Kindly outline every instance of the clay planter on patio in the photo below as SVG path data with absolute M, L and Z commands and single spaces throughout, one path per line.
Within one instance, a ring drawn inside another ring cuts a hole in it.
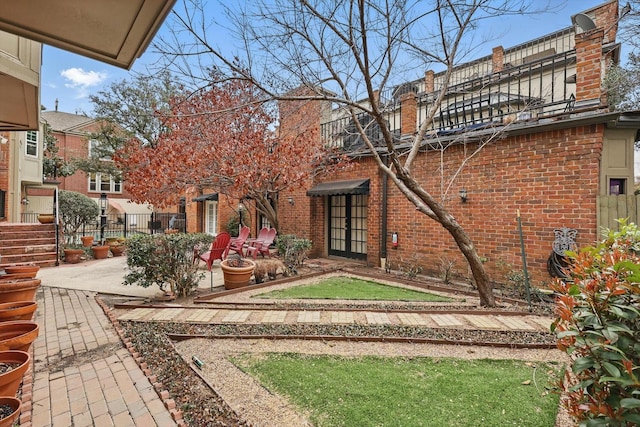
M 6 322 L 0 323 L 0 351 L 11 350 L 29 351 L 32 342 L 37 338 L 39 331 L 39 327 L 37 323 L 29 321 L 10 321 Z
M 82 245 L 85 247 L 91 247 L 93 243 L 94 239 L 94 236 L 81 236 Z
M 41 279 L 28 279 L 8 280 L 0 279 L 0 303 L 4 303 L 22 301 L 34 301 L 37 288 L 41 285 Z
M 29 353 L 23 351 L 13 350 L 8 351 L 0 351 L 0 396 L 15 396 L 25 373 L 29 367 L 31 361 L 31 357 Z
M 224 284 L 225 289 L 233 289 L 248 286 L 251 277 L 255 268 L 255 264 L 253 261 L 246 259 L 243 260 L 244 266 L 238 267 L 229 266 L 229 260 L 227 259 L 219 263 L 223 272 Z
M 0 303 L 0 322 L 19 320 L 32 320 L 35 311 L 37 307 L 37 303 L 34 301 L 17 301 L 15 302 Z
M 82 256 L 84 255 L 84 251 L 81 249 L 64 249 L 64 259 L 65 263 L 69 263 L 73 264 L 80 263 L 82 260 Z
M 21 404 L 21 400 L 15 397 L 1 396 L 0 399 L 0 427 L 12 427 L 20 414 Z
M 28 274 L 30 276 L 27 278 L 35 278 L 40 268 L 39 266 L 31 265 L 18 265 L 14 266 L 6 266 L 4 269 L 7 274 L 16 274 L 20 273 L 24 274 Z
M 56 217 L 52 214 L 39 214 L 37 218 L 40 223 L 43 224 L 49 224 L 54 222 L 55 218 Z
M 124 252 L 126 248 L 126 246 L 121 244 L 117 244 L 113 245 L 110 245 L 110 250 L 114 257 L 115 256 L 121 256 Z
M 109 247 L 108 245 L 104 245 L 102 246 L 95 246 L 91 248 L 93 253 L 93 258 L 96 259 L 104 259 L 108 258 L 109 251 Z

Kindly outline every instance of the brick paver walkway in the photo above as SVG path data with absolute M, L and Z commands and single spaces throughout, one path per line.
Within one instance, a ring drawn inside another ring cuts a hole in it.
M 57 288 L 41 287 L 37 295 L 38 308 L 36 312 L 36 320 L 40 328 L 39 336 L 34 343 L 34 374 L 31 411 L 22 412 L 20 426 L 48 427 L 131 426 L 137 427 L 158 426 L 177 426 L 172 417 L 150 382 L 134 360 L 129 351 L 125 349 L 110 322 L 94 299 L 94 293 Z M 23 392 L 23 401 L 28 398 Z

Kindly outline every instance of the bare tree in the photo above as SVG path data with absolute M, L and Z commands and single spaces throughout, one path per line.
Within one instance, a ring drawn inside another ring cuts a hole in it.
M 174 10 L 172 35 L 161 39 L 154 46 L 167 57 L 174 70 L 190 77 L 195 85 L 211 84 L 205 80 L 207 73 L 197 74 L 194 70 L 215 68 L 227 75 L 245 79 L 261 89 L 266 100 L 306 100 L 329 101 L 341 108 L 349 116 L 369 155 L 373 156 L 378 166 L 420 213 L 439 223 L 449 232 L 467 261 L 480 294 L 481 305 L 495 306 L 491 282 L 474 245 L 468 234 L 447 209 L 444 202 L 452 181 L 461 173 L 466 161 L 439 188 L 427 188 L 416 178 L 415 161 L 424 145 L 425 136 L 444 99 L 456 65 L 470 59 L 479 43 L 478 24 L 485 19 L 532 12 L 531 2 L 522 0 L 433 0 L 429 1 L 377 0 L 284 0 L 240 2 L 235 6 L 220 6 L 226 18 L 207 16 L 207 8 L 196 0 L 186 0 L 184 7 Z M 399 144 L 385 121 L 386 105 L 378 101 L 379 94 L 434 68 L 444 71 L 443 84 L 435 94 L 436 98 L 410 141 Z M 303 96 L 292 96 L 292 89 L 302 86 L 312 90 Z M 380 140 L 372 140 L 368 131 L 374 125 L 378 130 Z M 485 136 L 478 146 L 484 146 L 497 136 L 493 134 Z M 223 41 L 213 33 L 223 29 L 227 32 Z M 369 122 L 361 123 L 362 112 L 367 114 Z

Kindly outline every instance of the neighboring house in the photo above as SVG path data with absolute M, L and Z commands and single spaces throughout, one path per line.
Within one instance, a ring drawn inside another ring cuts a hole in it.
M 24 207 L 23 213 L 36 213 L 51 212 L 53 203 L 51 185 L 57 185 L 59 189 L 82 193 L 95 200 L 97 204 L 102 193 L 107 195 L 109 203 L 108 215 L 131 214 L 149 214 L 153 211 L 151 205 L 132 203 L 124 183 L 119 178 L 103 173 L 86 173 L 82 171 L 78 171 L 72 175 L 56 177 L 55 182 L 45 181 L 45 184 L 50 184 L 48 188 L 37 186 L 29 188 L 26 196 L 30 203 Z M 89 139 L 90 133 L 98 131 L 100 125 L 95 119 L 82 115 L 61 112 L 57 111 L 45 111 L 41 113 L 42 120 L 50 126 L 52 135 L 57 139 L 58 155 L 66 161 L 70 161 L 74 158 L 88 158 L 91 154 L 91 149 L 97 142 Z M 113 160 L 104 157 L 103 161 L 108 162 Z
M 640 112 L 610 112 L 602 85 L 607 66 L 618 62 L 620 45 L 615 41 L 619 2 L 613 1 L 584 12 L 597 27 L 588 31 L 573 26 L 511 48 L 495 47 L 491 55 L 457 67 L 449 90 L 413 168 L 429 191 L 440 188 L 440 176 L 452 174 L 470 149 L 477 147 L 480 136 L 499 131 L 501 136 L 468 161 L 443 202 L 471 237 L 493 280 L 504 281 L 508 269 L 522 270 L 517 215 L 520 211 L 528 266 L 533 285 L 549 281 L 548 265 L 557 231 L 565 227 L 577 230 L 576 243 L 582 247 L 599 239 L 601 226 L 615 227 L 615 218 L 629 216 L 638 202 L 633 194 L 634 171 L 633 148 L 640 125 Z M 467 265 L 450 236 L 440 225 L 415 211 L 415 207 L 381 174 L 352 130 L 355 126 L 340 108 L 329 118 L 316 114 L 324 141 L 355 155 L 353 169 L 310 184 L 306 191 L 280 195 L 280 234 L 295 234 L 313 240 L 312 256 L 334 256 L 365 261 L 372 266 L 390 262 L 395 268 L 403 262 L 437 275 L 449 261 L 455 262 L 454 272 L 468 277 Z M 388 113 L 388 125 L 400 144 L 414 136 L 440 87 L 442 74 L 427 71 L 423 79 L 403 84 L 378 97 Z M 299 125 L 297 121 L 282 117 L 281 130 Z M 378 130 L 370 128 L 370 136 L 375 141 Z M 360 117 L 361 123 L 368 123 L 368 117 Z

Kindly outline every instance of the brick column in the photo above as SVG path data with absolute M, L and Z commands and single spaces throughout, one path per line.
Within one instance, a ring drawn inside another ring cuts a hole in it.
M 425 72 L 424 82 L 425 86 L 425 91 L 426 93 L 430 93 L 434 92 L 435 88 L 435 75 L 434 71 L 430 70 L 429 70 Z
M 416 93 L 412 91 L 402 95 L 400 98 L 401 106 L 401 135 L 412 135 L 416 132 L 417 110 Z
M 604 33 L 602 29 L 595 29 L 584 33 L 576 34 L 576 56 L 577 60 L 576 71 L 576 102 L 591 100 L 600 99 L 602 95 L 601 79 L 602 55 L 602 45 Z
M 504 68 L 504 49 L 501 45 L 493 48 L 492 55 L 492 71 L 495 73 L 502 71 Z

